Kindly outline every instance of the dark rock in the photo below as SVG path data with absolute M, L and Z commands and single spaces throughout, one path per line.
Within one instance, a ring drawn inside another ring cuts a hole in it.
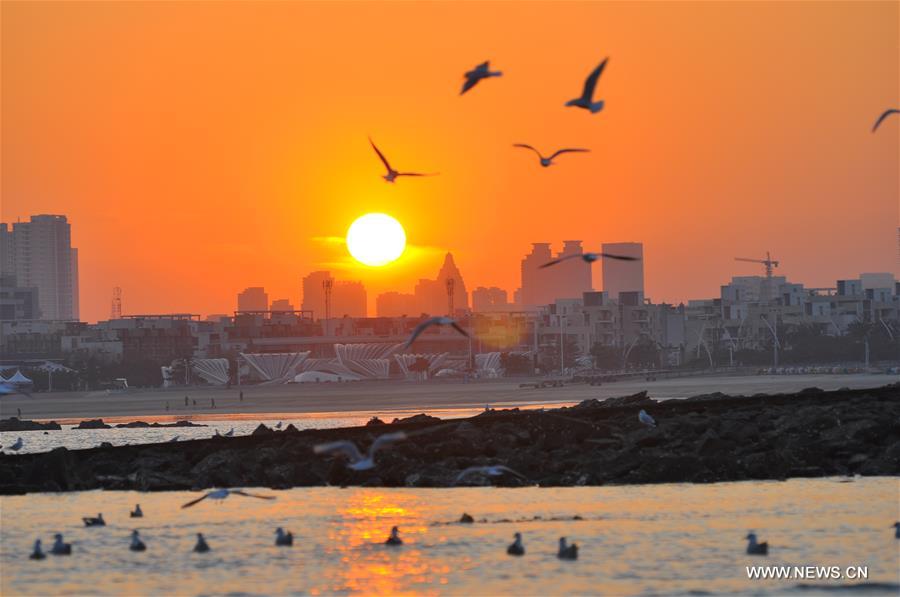
M 16 417 L 10 417 L 12 418 L 0 420 L 0 432 L 13 432 L 37 430 L 61 430 L 61 426 L 54 421 L 48 423 L 44 423 L 28 420 L 21 420 Z
M 392 421 L 392 424 L 419 423 L 425 423 L 438 422 L 442 419 L 428 415 L 424 413 L 419 414 L 415 415 L 402 419 L 396 418 Z
M 96 419 L 94 420 L 87 420 L 81 421 L 75 429 L 109 429 L 113 427 L 104 423 L 102 419 Z
M 463 513 L 463 514 L 458 522 L 467 524 L 474 523 L 474 518 L 470 515 L 467 513 Z
M 254 431 L 250 434 L 254 436 L 259 435 L 263 435 L 275 433 L 275 431 L 265 425 L 261 423 L 254 430 Z
M 385 425 L 385 422 L 380 419 L 380 418 L 373 416 L 366 424 L 366 426 L 374 426 Z
M 151 424 L 141 421 L 128 422 L 130 423 L 118 424 L 114 426 L 117 428 L 147 428 L 151 427 Z

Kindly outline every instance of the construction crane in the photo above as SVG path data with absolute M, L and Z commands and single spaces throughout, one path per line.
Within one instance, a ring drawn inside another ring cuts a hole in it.
M 736 261 L 759 263 L 764 265 L 766 278 L 764 281 L 764 287 L 763 289 L 761 299 L 767 301 L 771 300 L 771 285 L 773 273 L 773 268 L 779 266 L 779 261 L 771 259 L 771 254 L 767 251 L 765 259 L 735 258 Z

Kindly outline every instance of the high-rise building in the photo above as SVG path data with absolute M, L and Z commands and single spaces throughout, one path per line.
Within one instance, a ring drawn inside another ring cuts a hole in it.
M 237 311 L 268 311 L 268 296 L 263 287 L 249 287 L 237 295 Z
M 277 299 L 272 301 L 269 310 L 273 312 L 284 311 L 294 311 L 294 307 L 289 299 Z
M 367 317 L 367 295 L 364 285 L 359 281 L 335 281 L 329 271 L 317 271 L 309 274 L 302 279 L 302 311 L 313 311 L 313 318 L 317 320 L 326 317 L 326 281 L 330 286 L 330 318 L 342 317 L 345 315 L 353 317 Z
M 414 290 L 418 311 L 432 315 L 444 315 L 449 313 L 451 305 L 453 312 L 460 310 L 467 311 L 469 304 L 465 283 L 459 270 L 454 261 L 452 254 L 448 252 L 445 256 L 444 262 L 435 280 L 425 279 L 420 279 Z
M 78 251 L 71 246 L 71 228 L 65 215 L 32 215 L 29 222 L 0 223 L 0 273 L 15 276 L 17 283 L 20 287 L 37 288 L 40 318 L 50 320 L 71 320 L 79 318 L 78 279 Z
M 619 243 L 603 243 L 601 252 L 637 258 L 637 261 L 627 261 L 608 259 L 602 260 L 602 271 L 603 289 L 611 299 L 618 299 L 620 292 L 633 292 L 644 293 L 644 272 L 643 249 L 642 243 L 630 242 L 621 242 Z
M 39 319 L 40 313 L 38 295 L 38 289 L 34 287 L 22 287 L 18 286 L 15 276 L 11 274 L 0 274 L 0 320 L 4 321 L 17 320 L 30 320 Z
M 415 295 L 406 293 L 401 293 L 392 291 L 380 294 L 376 298 L 376 313 L 378 317 L 394 317 L 407 316 L 414 317 L 420 315 Z
M 479 313 L 506 310 L 509 305 L 507 291 L 496 287 L 478 287 L 472 291 L 472 310 Z
M 582 240 L 565 240 L 563 250 L 553 256 L 549 243 L 533 243 L 532 252 L 524 257 L 521 263 L 521 283 L 520 302 L 524 308 L 550 304 L 561 298 L 579 298 L 584 292 L 592 291 L 592 274 L 591 265 L 580 259 L 569 259 L 548 268 L 540 267 L 553 259 L 582 254 Z

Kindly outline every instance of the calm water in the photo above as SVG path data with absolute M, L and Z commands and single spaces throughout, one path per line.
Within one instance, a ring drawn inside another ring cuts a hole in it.
M 868 566 L 868 593 L 898 594 L 899 544 L 890 527 L 899 516 L 900 482 L 897 478 L 858 478 L 850 482 L 828 479 L 713 484 L 549 489 L 458 488 L 436 489 L 317 488 L 259 492 L 278 496 L 273 502 L 233 496 L 222 503 L 203 502 L 186 511 L 179 507 L 198 493 L 91 492 L 0 497 L 0 569 L 2 594 L 114 594 L 155 595 L 407 593 L 474 595 L 495 594 L 759 594 L 856 592 L 849 581 L 748 581 L 745 566 L 762 564 Z M 73 545 L 73 556 L 34 561 L 27 559 L 35 537 L 50 543 L 54 532 L 62 532 Z M 771 544 L 769 558 L 745 556 L 743 536 L 752 528 Z M 566 563 L 555 558 L 556 541 L 562 534 L 579 543 L 580 560 Z M 521 558 L 508 557 L 504 550 L 515 530 L 523 533 L 528 555 Z M 275 548 L 273 532 L 280 525 L 295 532 L 294 548 Z M 406 544 L 393 550 L 381 545 L 391 525 L 399 525 Z M 103 528 L 83 528 L 79 517 L 102 511 L 109 524 Z M 132 528 L 139 528 L 148 548 L 143 554 L 126 549 Z M 195 532 L 203 532 L 214 550 L 206 555 L 191 553 Z M 134 522 L 126 515 L 135 502 L 141 502 L 146 517 Z M 455 523 L 463 511 L 488 522 L 465 525 Z

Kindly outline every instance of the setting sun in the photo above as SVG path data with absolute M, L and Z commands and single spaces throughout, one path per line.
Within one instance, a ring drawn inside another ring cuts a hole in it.
M 395 260 L 402 255 L 406 245 L 406 236 L 402 225 L 394 218 L 388 215 L 380 213 L 369 213 L 358 218 L 352 223 L 347 233 L 347 246 L 350 253 L 357 261 L 369 266 L 380 266 L 385 265 Z

